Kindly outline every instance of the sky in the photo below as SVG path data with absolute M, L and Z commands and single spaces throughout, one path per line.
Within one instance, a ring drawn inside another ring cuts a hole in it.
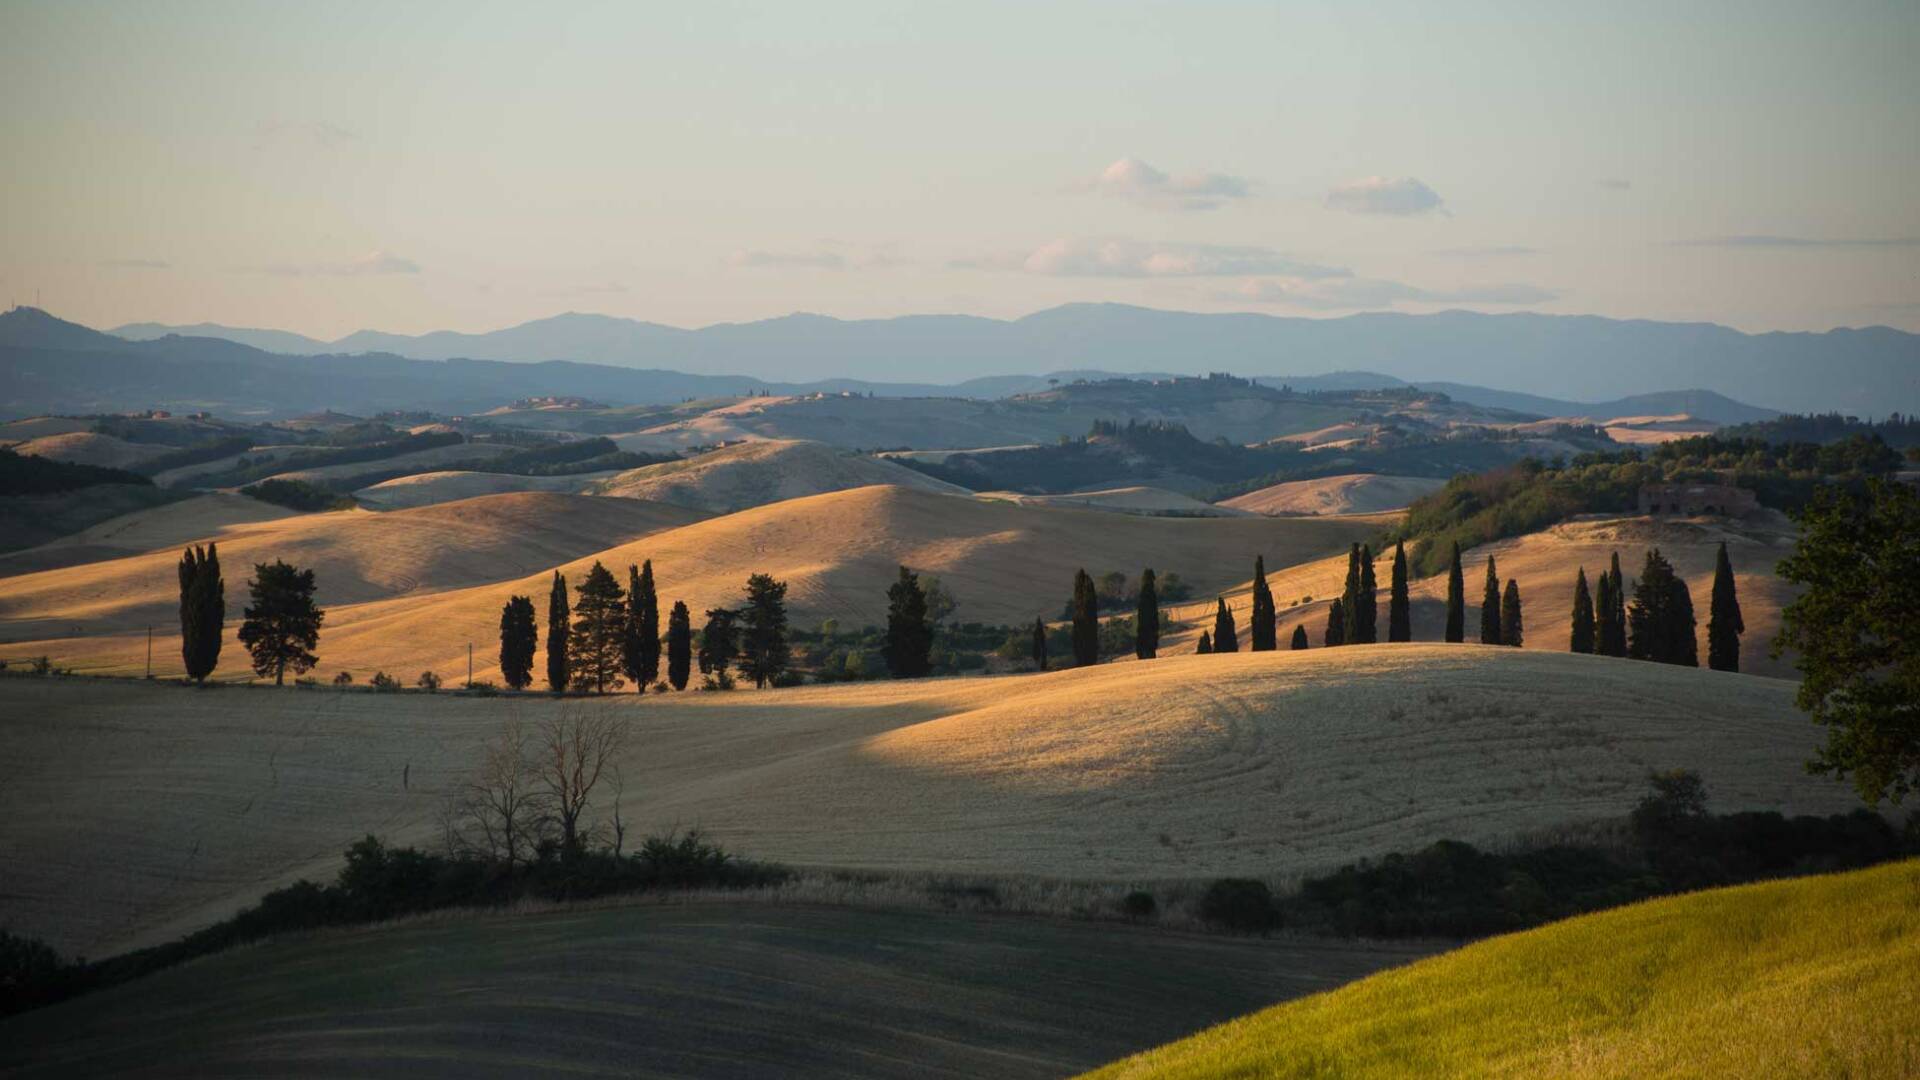
M 1164 3 L 568 3 L 214 3 L 0 0 L 0 302 L 31 303 L 95 327 L 142 321 L 278 327 L 329 340 L 358 329 L 482 331 L 571 310 L 694 326 L 809 311 L 852 319 L 948 311 L 1010 318 L 1072 300 L 1303 316 L 1460 308 L 1717 322 L 1753 331 L 1920 323 L 1920 3 Z

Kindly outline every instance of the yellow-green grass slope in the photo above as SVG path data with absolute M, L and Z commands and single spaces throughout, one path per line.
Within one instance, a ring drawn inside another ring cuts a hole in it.
M 1920 859 L 1868 870 L 1715 890 L 1641 903 L 1475 944 L 1320 995 L 1283 1004 L 1109 1066 L 1095 1075 L 1105 1077 L 1542 1076 L 1810 1076 L 1907 1077 L 1920 1075 Z

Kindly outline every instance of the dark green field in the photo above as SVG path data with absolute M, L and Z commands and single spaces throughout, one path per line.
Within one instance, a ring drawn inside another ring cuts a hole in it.
M 308 935 L 230 952 L 0 1023 L 0 1070 L 27 1075 L 367 1075 L 504 1076 L 531 1072 L 642 1076 L 1059 1076 L 1098 1065 L 1281 1000 L 1332 987 L 1422 954 L 1421 949 L 1175 934 L 1116 925 L 986 916 L 703 902 L 515 916 L 464 916 L 443 922 Z

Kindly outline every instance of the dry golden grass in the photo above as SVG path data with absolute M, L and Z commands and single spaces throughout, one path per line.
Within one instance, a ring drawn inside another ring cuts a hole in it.
M 1149 515 L 1201 517 L 1240 517 L 1248 515 L 1248 511 L 1207 503 L 1181 493 L 1157 487 L 1134 486 L 1104 490 L 1042 495 L 1033 495 L 1016 492 L 984 492 L 978 497 L 1031 506 L 1067 507 Z
M 1443 486 L 1443 479 L 1393 476 L 1371 474 L 1350 474 L 1346 475 L 1278 484 L 1223 501 L 1220 505 L 1268 515 L 1371 513 L 1404 509 L 1416 499 Z
M 1378 646 L 1343 650 L 1169 658 L 1037 675 L 851 684 L 772 691 L 614 697 L 603 703 L 631 725 L 622 763 L 623 816 L 631 833 L 699 825 L 734 850 L 804 866 L 1147 882 L 1238 874 L 1276 879 L 1450 837 L 1484 843 L 1623 813 L 1642 792 L 1648 770 L 1685 766 L 1703 773 L 1715 809 L 1832 813 L 1856 804 L 1850 789 L 1802 771 L 1818 732 L 1792 707 L 1789 683 L 1593 657 L 1464 646 Z M 10 868 L 0 921 L 93 954 L 170 936 L 210 921 L 293 877 L 331 875 L 346 842 L 370 831 L 400 842 L 434 843 L 443 797 L 473 768 L 479 747 L 515 709 L 532 718 L 563 706 L 541 695 L 488 699 L 291 689 L 194 689 L 137 682 L 0 679 L 0 861 Z
M 780 501 L 878 484 L 891 484 L 921 490 L 960 495 L 968 494 L 963 489 L 889 461 L 862 456 L 821 443 L 795 440 L 762 440 L 726 447 L 689 459 L 628 470 L 593 486 L 595 494 L 650 500 L 724 514 Z
M 0 441 L 11 442 L 21 442 L 48 436 L 90 431 L 93 421 L 68 417 L 48 416 L 37 416 L 0 423 Z
M 363 505 L 382 510 L 406 509 L 492 495 L 519 492 L 554 492 L 579 495 L 593 485 L 617 475 L 617 470 L 558 476 L 531 476 L 465 471 L 436 471 L 416 474 L 387 481 L 357 490 L 353 494 Z
M 274 478 L 326 485 L 334 481 L 351 479 L 404 468 L 425 471 L 444 464 L 496 457 L 511 452 L 513 447 L 496 443 L 454 443 L 372 460 L 292 470 L 276 474 Z
M 167 452 L 168 447 L 133 443 L 112 436 L 86 431 L 38 436 L 15 446 L 16 452 L 63 462 L 118 468 L 127 468 Z

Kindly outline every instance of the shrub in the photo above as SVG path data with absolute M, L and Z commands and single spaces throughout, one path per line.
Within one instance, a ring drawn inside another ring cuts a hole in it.
M 483 697 L 495 697 L 499 695 L 499 691 L 493 682 L 483 680 L 469 683 L 466 688 L 467 693 L 472 696 Z
M 798 670 L 788 669 L 781 672 L 771 680 L 771 685 L 776 688 L 789 688 L 803 685 L 805 681 L 804 674 Z
M 54 670 L 49 657 L 44 655 L 30 659 L 30 674 L 37 676 L 47 676 L 53 674 Z
M 353 684 L 354 678 L 350 672 L 342 671 L 336 674 L 332 681 L 333 685 L 337 687 L 345 687 Z
M 1128 892 L 1121 900 L 1120 907 L 1122 914 L 1132 920 L 1142 920 L 1151 918 L 1157 913 L 1158 907 L 1155 897 L 1149 892 L 1142 890 Z
M 400 680 L 377 670 L 370 680 L 370 685 L 379 693 L 398 692 L 401 688 Z
M 668 693 L 670 689 L 667 683 L 663 681 L 656 681 L 652 687 L 652 691 L 657 694 L 663 694 Z
M 415 685 L 429 693 L 437 693 L 442 684 L 441 677 L 431 671 L 423 671 L 417 680 Z
M 240 489 L 240 493 L 261 501 L 304 512 L 315 512 L 350 509 L 357 505 L 352 498 L 304 481 L 279 479 L 269 479 Z
M 1263 881 L 1243 878 L 1222 878 L 1213 882 L 1202 896 L 1198 912 L 1203 921 L 1220 928 L 1241 933 L 1264 933 L 1279 926 L 1279 914 L 1269 887 Z
M 299 689 L 310 689 L 318 686 L 318 680 L 308 676 L 298 676 L 294 681 L 295 687 Z

